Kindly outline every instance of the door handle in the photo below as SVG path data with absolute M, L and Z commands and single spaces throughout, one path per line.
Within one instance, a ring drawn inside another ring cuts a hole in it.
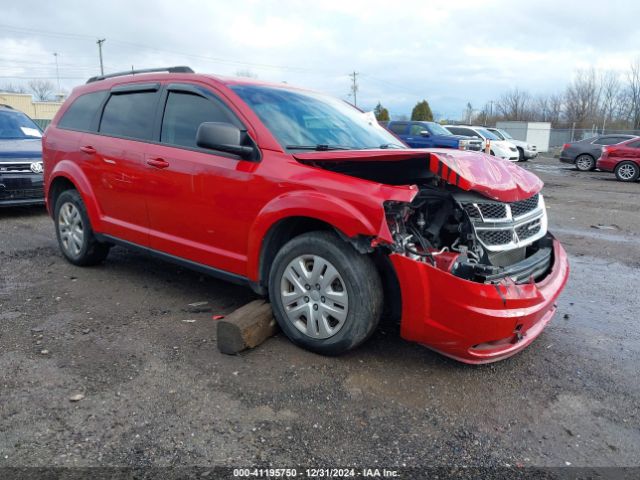
M 79 147 L 81 151 L 87 154 L 94 154 L 96 153 L 96 149 L 93 147 L 89 145 L 86 145 L 86 146 Z
M 162 169 L 169 167 L 169 162 L 168 162 L 162 158 L 150 158 L 146 160 L 146 163 L 151 166 Z

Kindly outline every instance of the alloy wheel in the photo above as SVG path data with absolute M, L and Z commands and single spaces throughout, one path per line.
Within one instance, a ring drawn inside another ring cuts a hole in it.
M 579 170 L 583 171 L 587 171 L 593 168 L 593 160 L 590 156 L 584 155 L 580 155 L 576 160 L 576 166 Z
M 618 169 L 618 175 L 622 180 L 629 181 L 633 179 L 635 177 L 636 173 L 636 168 L 638 168 L 630 164 L 622 164 Z

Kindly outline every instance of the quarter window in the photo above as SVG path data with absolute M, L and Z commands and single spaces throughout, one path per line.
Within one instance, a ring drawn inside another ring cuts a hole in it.
M 199 95 L 181 92 L 170 92 L 168 96 L 162 123 L 161 142 L 168 144 L 196 148 L 196 134 L 199 126 L 205 122 L 218 122 L 231 123 L 241 128 L 241 126 L 233 114 L 219 101 L 212 99 L 205 98 Z
M 109 99 L 105 107 L 101 122 L 99 132 L 107 135 L 144 140 L 152 140 L 153 123 L 158 95 L 158 92 L 150 91 L 136 92 L 117 94 L 113 94 Z
M 640 141 L 636 141 L 626 145 L 629 147 L 634 148 L 640 148 Z
M 107 91 L 100 91 L 85 94 L 78 97 L 70 106 L 63 115 L 58 124 L 59 127 L 67 129 L 85 131 L 95 131 L 94 121 L 101 105 L 108 93 Z

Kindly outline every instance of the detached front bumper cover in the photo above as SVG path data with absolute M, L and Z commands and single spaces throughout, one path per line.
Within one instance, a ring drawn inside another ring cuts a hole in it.
M 404 339 L 420 343 L 447 356 L 466 363 L 477 364 L 494 362 L 511 356 L 528 346 L 542 331 L 555 312 L 557 299 L 568 279 L 569 267 L 566 253 L 558 241 L 552 239 L 553 261 L 548 274 L 538 283 L 517 284 L 505 281 L 499 284 L 488 284 L 473 282 L 457 277 L 446 271 L 396 253 L 390 256 L 399 280 L 402 297 L 401 335 Z

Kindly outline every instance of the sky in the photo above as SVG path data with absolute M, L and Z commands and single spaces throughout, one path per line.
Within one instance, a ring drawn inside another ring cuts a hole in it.
M 21 2 L 0 0 L 0 88 L 8 83 L 25 84 L 32 78 L 47 79 L 67 91 L 99 72 L 97 39 L 106 39 L 103 46 L 105 72 L 173 65 L 188 65 L 198 72 L 231 75 L 247 71 L 263 80 L 281 82 L 321 91 L 350 101 L 351 72 L 357 72 L 357 106 L 370 111 L 379 101 L 395 116 L 409 114 L 416 102 L 426 97 L 437 118 L 460 119 L 468 102 L 478 109 L 515 86 L 534 95 L 561 92 L 577 69 L 592 67 L 623 72 L 640 54 L 640 3 L 636 0 L 621 1 L 497 0 L 401 1 L 353 0 L 284 1 L 256 0 L 158 0 L 147 2 L 114 0 L 98 2 L 64 0 Z

